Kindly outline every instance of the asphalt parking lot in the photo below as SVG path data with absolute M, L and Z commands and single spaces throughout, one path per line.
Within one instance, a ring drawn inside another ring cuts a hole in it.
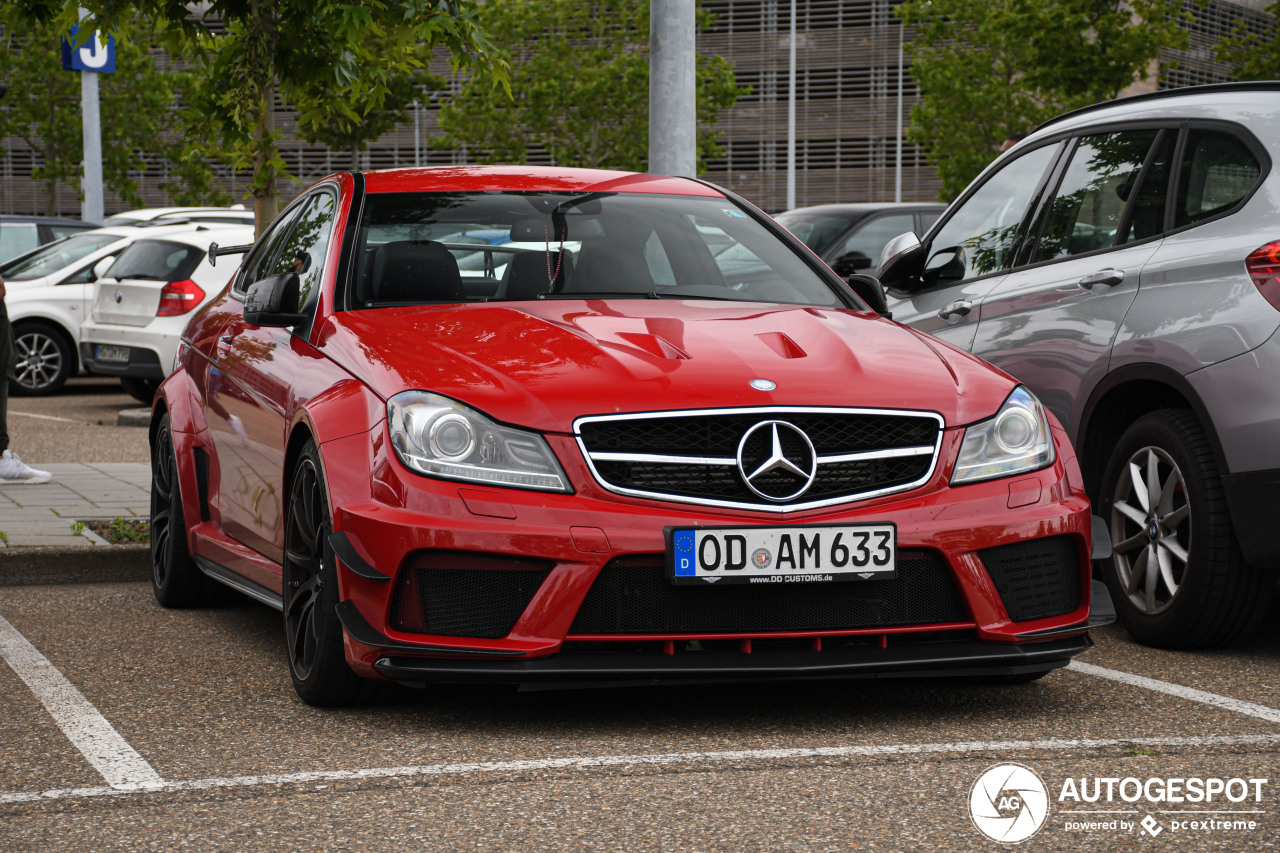
M 301 704 L 289 683 L 278 613 L 245 600 L 201 610 L 163 610 L 144 583 L 81 584 L 84 567 L 68 563 L 64 584 L 56 573 L 41 585 L 0 588 L 0 850 L 582 849 L 587 850 L 995 850 L 970 815 L 970 794 L 988 769 L 1015 761 L 1037 773 L 1048 795 L 1042 828 L 1021 849 L 1253 850 L 1280 847 L 1280 608 L 1273 609 L 1261 634 L 1228 652 L 1171 653 L 1138 647 L 1116 626 L 1095 632 L 1096 647 L 1066 669 L 1026 686 L 980 686 L 926 681 L 826 682 L 525 692 L 477 687 L 406 691 L 375 707 L 325 712 Z M 1223 786 L 1210 800 L 1191 800 L 1192 780 Z M 113 427 L 123 448 L 145 439 L 145 430 Z M 1017 813 L 1016 804 L 992 803 L 1002 816 Z

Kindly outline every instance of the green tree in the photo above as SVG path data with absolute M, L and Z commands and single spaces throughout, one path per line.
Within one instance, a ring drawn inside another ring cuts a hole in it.
M 189 75 L 163 73 L 149 52 L 155 27 L 143 20 L 123 23 L 116 33 L 117 72 L 100 75 L 100 112 L 102 116 L 103 179 L 106 190 L 118 194 L 128 207 L 141 206 L 138 176 L 146 168 L 148 156 L 160 158 L 175 179 L 161 186 L 180 202 L 209 203 L 224 200 L 213 188 L 212 171 L 204 158 L 183 159 L 182 135 L 176 124 L 175 105 L 189 81 Z M 45 214 L 57 215 L 59 185 L 79 186 L 82 175 L 83 146 L 81 120 L 80 74 L 62 70 L 60 40 L 65 31 L 54 18 L 32 20 L 21 15 L 15 6 L 1 9 L 0 77 L 10 89 L 0 104 L 0 137 L 12 136 L 23 140 L 37 155 L 32 178 L 44 184 Z
M 525 162 L 529 142 L 542 146 L 557 165 L 645 170 L 648 146 L 649 2 L 645 0 L 505 0 L 482 6 L 481 23 L 508 64 L 513 98 L 496 85 L 484 68 L 462 82 L 458 95 L 441 106 L 439 122 L 446 135 L 436 144 L 453 147 L 467 146 L 471 157 L 482 162 Z M 747 90 L 737 87 L 731 66 L 720 56 L 699 56 L 697 63 L 699 169 L 720 153 L 714 126 L 718 114 Z M 699 26 L 706 26 L 710 17 L 699 9 Z
M 993 158 L 1001 142 L 1067 110 L 1110 99 L 1136 80 L 1145 78 L 1161 47 L 1185 47 L 1187 35 L 1180 27 L 1181 0 L 906 0 L 897 13 L 916 33 L 908 48 L 922 100 L 912 111 L 908 138 L 924 147 L 941 180 L 943 199 L 955 198 Z
M 1247 32 L 1243 21 L 1239 19 L 1231 36 L 1222 39 L 1216 49 L 1219 60 L 1232 65 L 1234 74 L 1239 80 L 1280 80 L 1280 41 L 1275 30 L 1261 34 Z M 1266 6 L 1265 11 L 1280 20 L 1280 1 Z
M 202 17 L 193 17 L 185 3 L 168 0 L 22 0 L 21 8 L 34 17 L 55 16 L 64 27 L 75 21 L 80 6 L 91 14 L 86 28 L 112 31 L 139 13 L 154 16 L 166 25 L 170 54 L 187 56 L 197 67 L 197 78 L 186 113 L 191 155 L 212 150 L 224 152 L 236 169 L 248 172 L 259 234 L 278 212 L 278 179 L 290 177 L 279 152 L 275 113 L 277 99 L 296 110 L 300 126 L 317 126 L 338 116 L 356 125 L 367 115 L 387 107 L 398 77 L 424 67 L 424 58 L 438 48 L 448 52 L 456 68 L 488 61 L 492 52 L 479 25 L 475 0 L 213 0 L 203 5 Z M 485 72 L 499 85 L 506 83 L 502 68 L 490 65 Z M 209 21 L 220 21 L 223 29 L 215 39 Z

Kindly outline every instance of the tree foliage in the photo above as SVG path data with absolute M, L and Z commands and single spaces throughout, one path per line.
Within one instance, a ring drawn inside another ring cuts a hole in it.
M 509 67 L 512 96 L 500 88 L 485 69 L 477 69 L 453 98 L 442 105 L 438 119 L 445 135 L 439 144 L 452 147 L 467 146 L 470 158 L 483 162 L 525 163 L 530 142 L 542 146 L 556 165 L 644 170 L 648 152 L 649 4 L 646 0 L 506 0 L 481 7 L 481 22 Z M 732 68 L 722 56 L 699 56 L 697 62 L 698 153 L 700 170 L 720 152 L 713 126 L 720 111 L 731 106 L 744 89 L 737 87 Z M 705 26 L 710 18 L 699 9 L 699 26 Z
M 954 198 L 992 160 L 1004 139 L 1029 132 L 1042 121 L 1068 110 L 1114 98 L 1127 86 L 1146 77 L 1161 47 L 1185 47 L 1187 36 L 1179 26 L 1182 0 L 905 0 L 898 13 L 916 33 L 909 50 L 922 101 L 913 109 L 908 137 L 923 147 L 940 175 L 943 199 Z
M 186 4 L 172 0 L 23 0 L 19 5 L 28 16 L 55 17 L 62 27 L 74 23 L 80 6 L 92 15 L 87 27 L 113 31 L 141 12 L 165 24 L 170 54 L 185 56 L 195 64 L 197 81 L 186 112 L 190 157 L 211 150 L 223 151 L 237 169 L 249 173 L 259 233 L 278 211 L 278 179 L 290 177 L 279 152 L 275 113 L 277 99 L 296 111 L 300 127 L 350 133 L 366 127 L 368 117 L 395 105 L 395 98 L 406 91 L 398 81 L 421 70 L 434 49 L 443 48 L 458 67 L 489 61 L 492 50 L 478 24 L 478 8 L 474 0 L 215 0 L 200 5 L 201 17 L 193 17 Z M 505 80 L 502 68 L 489 64 L 485 70 L 501 86 Z M 213 23 L 222 25 L 216 38 Z
M 1243 20 L 1239 20 L 1231 36 L 1222 39 L 1216 49 L 1219 60 L 1232 65 L 1234 74 L 1239 80 L 1280 80 L 1280 38 L 1275 30 L 1264 34 L 1250 33 L 1246 30 Z M 1280 19 L 1280 1 L 1266 6 L 1265 10 L 1276 19 Z
M 138 176 L 147 166 L 146 154 L 161 160 L 172 179 L 161 185 L 178 204 L 226 202 L 227 198 L 213 187 L 213 172 L 205 158 L 185 158 L 183 136 L 176 122 L 175 107 L 191 84 L 191 74 L 161 71 L 149 51 L 155 31 L 147 20 L 124 22 L 115 32 L 117 72 L 98 75 L 103 157 L 103 181 L 106 191 L 117 193 L 128 207 L 141 206 Z M 12 136 L 23 140 L 37 155 L 32 177 L 44 185 L 46 215 L 57 215 L 59 186 L 80 187 L 83 153 L 80 74 L 62 69 L 60 41 L 65 31 L 52 16 L 33 19 L 20 15 L 15 6 L 1 10 L 0 78 L 10 89 L 0 104 L 0 137 Z

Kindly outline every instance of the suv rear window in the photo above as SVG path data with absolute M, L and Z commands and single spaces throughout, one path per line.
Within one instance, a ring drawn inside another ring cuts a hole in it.
M 1261 164 L 1244 142 L 1232 134 L 1219 130 L 1191 128 L 1188 133 L 1180 170 L 1175 218 L 1175 227 L 1187 225 L 1227 211 L 1236 205 L 1252 191 L 1261 174 Z
M 161 281 L 176 281 L 189 278 L 206 254 L 204 250 L 190 245 L 160 240 L 140 240 L 125 250 L 107 272 L 107 276 L 118 279 L 139 279 Z

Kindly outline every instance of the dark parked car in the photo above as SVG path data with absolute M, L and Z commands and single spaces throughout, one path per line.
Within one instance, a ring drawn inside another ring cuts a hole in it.
M 0 264 L 26 253 L 40 246 L 81 231 L 96 228 L 96 224 L 75 220 L 47 217 L 12 215 L 0 215 Z
M 906 231 L 925 233 L 946 209 L 946 205 L 939 203 L 857 203 L 853 204 L 831 204 L 800 208 L 776 215 L 776 220 L 800 239 L 841 276 L 871 272 L 886 243 Z
M 1099 564 L 1124 623 L 1137 640 L 1164 647 L 1211 647 L 1242 637 L 1265 616 L 1280 566 L 1280 539 L 1273 521 L 1280 498 L 1280 185 L 1280 84 L 1272 82 L 1198 87 L 1127 98 L 1068 114 L 1047 123 L 988 167 L 922 240 L 906 233 L 887 246 L 879 268 L 894 318 L 986 359 L 1026 383 L 1065 426 L 1080 454 L 1087 490 L 1109 527 L 1114 555 Z

